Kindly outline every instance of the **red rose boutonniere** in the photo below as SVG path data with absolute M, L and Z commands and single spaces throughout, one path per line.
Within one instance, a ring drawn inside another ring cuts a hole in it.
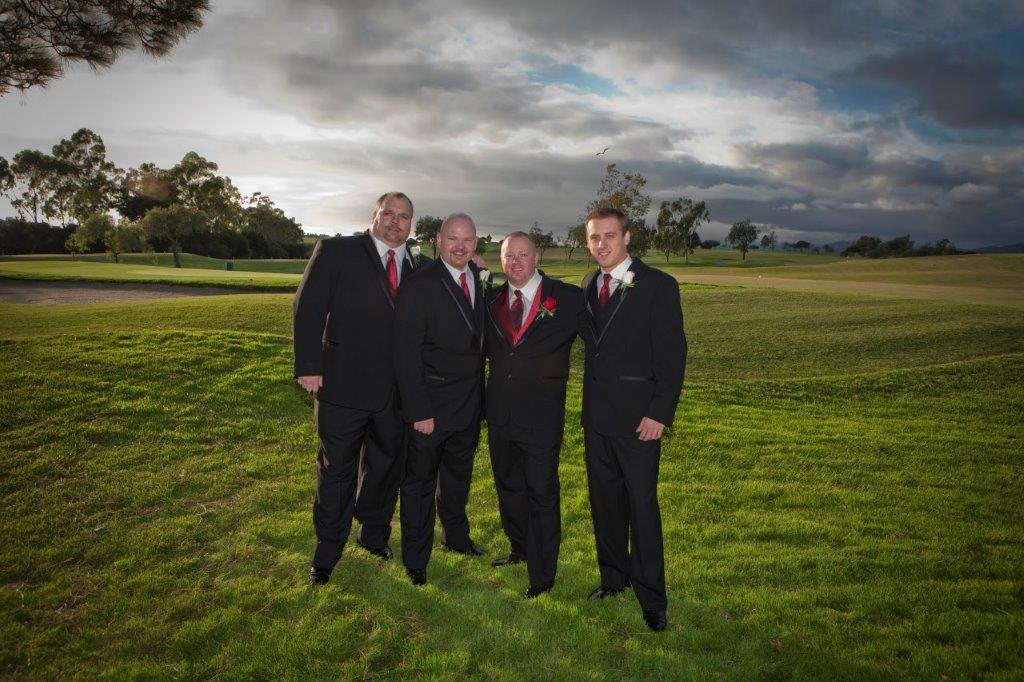
M 538 313 L 539 317 L 543 318 L 552 317 L 556 314 L 557 302 L 555 298 L 550 295 L 542 300 Z

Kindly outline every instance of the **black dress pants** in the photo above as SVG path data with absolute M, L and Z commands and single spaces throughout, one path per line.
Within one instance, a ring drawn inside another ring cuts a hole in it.
M 459 431 L 435 431 L 427 436 L 410 428 L 406 474 L 401 486 L 401 502 L 402 552 L 404 565 L 410 569 L 426 569 L 432 551 L 435 519 L 439 516 L 442 526 L 442 542 L 459 551 L 470 547 L 469 522 L 466 513 L 475 454 L 479 440 L 480 420 L 475 418 L 466 429 Z
M 317 487 L 313 513 L 317 542 L 312 564 L 317 568 L 330 569 L 337 563 L 349 534 L 354 515 L 361 523 L 359 539 L 365 546 L 374 548 L 386 546 L 390 536 L 391 524 L 405 463 L 405 426 L 396 408 L 394 394 L 382 411 L 370 412 L 349 408 L 322 401 L 316 401 L 315 414 L 320 443 L 317 461 Z
M 662 528 L 657 495 L 657 484 L 660 455 L 660 440 L 649 441 L 600 435 L 588 427 L 585 431 L 586 465 L 601 584 L 613 588 L 624 588 L 628 580 L 644 610 L 664 611 L 667 605 Z
M 550 586 L 554 583 L 561 537 L 560 526 L 560 489 L 558 466 L 562 437 L 562 429 L 539 430 L 521 428 L 509 424 L 501 426 L 489 426 L 489 446 L 502 526 L 510 542 L 511 552 L 526 559 L 530 585 L 538 587 Z

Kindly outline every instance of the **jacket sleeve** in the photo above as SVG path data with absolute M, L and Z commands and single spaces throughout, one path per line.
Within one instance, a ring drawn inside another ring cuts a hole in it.
M 396 304 L 394 335 L 394 363 L 401 400 L 403 417 L 410 423 L 434 417 L 425 383 L 422 356 L 422 352 L 426 337 L 428 324 L 428 303 L 421 301 L 423 282 L 410 283 L 400 287 Z
M 337 276 L 334 260 L 323 240 L 317 242 L 305 269 L 293 302 L 294 370 L 294 377 L 305 376 L 322 375 L 322 339 L 326 322 L 331 305 L 335 280 Z
M 645 415 L 667 426 L 672 424 L 683 384 L 687 351 L 687 346 L 683 325 L 683 317 L 678 285 L 667 277 L 658 286 L 650 320 L 653 369 L 655 384 L 654 395 Z

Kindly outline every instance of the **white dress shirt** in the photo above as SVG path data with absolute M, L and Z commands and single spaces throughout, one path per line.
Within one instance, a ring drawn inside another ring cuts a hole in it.
M 542 278 L 539 272 L 535 271 L 532 277 L 520 288 L 513 285 L 509 281 L 508 303 L 510 308 L 515 299 L 515 291 L 520 290 L 523 304 L 523 317 L 520 323 L 525 322 L 530 310 L 532 309 L 533 302 L 539 291 L 540 286 L 542 282 Z
M 407 257 L 407 248 L 404 243 L 397 247 L 393 247 L 389 246 L 375 237 L 371 231 L 370 235 L 375 245 L 386 274 L 387 264 L 387 250 L 393 250 L 395 254 L 395 260 L 397 272 L 397 280 L 400 285 L 402 274 L 402 263 Z
M 628 256 L 610 271 L 606 271 L 602 267 L 601 272 L 602 276 L 598 277 L 597 286 L 599 292 L 603 284 L 603 274 L 611 274 L 612 279 L 609 283 L 609 295 L 614 294 L 625 273 L 632 264 L 632 257 Z
M 468 269 L 468 265 L 461 270 L 457 270 L 442 258 L 441 260 L 453 278 L 457 288 L 461 291 L 460 275 L 464 273 L 466 276 L 466 281 L 470 296 L 471 307 L 475 307 L 475 279 L 472 270 Z

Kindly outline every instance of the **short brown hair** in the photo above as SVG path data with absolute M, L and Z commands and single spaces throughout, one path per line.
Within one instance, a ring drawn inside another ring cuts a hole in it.
M 525 238 L 530 244 L 535 253 L 537 249 L 533 237 L 529 234 L 523 231 L 515 231 L 508 234 L 502 241 L 501 245 L 503 249 L 508 241 L 513 238 Z
M 617 208 L 607 206 L 598 208 L 591 212 L 587 217 L 585 222 L 588 223 L 592 220 L 602 219 L 612 217 L 616 217 L 624 233 L 629 231 L 629 222 L 625 213 Z
M 410 207 L 410 214 L 414 214 L 414 208 L 413 203 L 409 197 L 405 193 L 398 191 L 391 191 L 383 194 L 377 200 L 373 214 L 375 216 L 382 208 L 388 199 L 404 199 Z

